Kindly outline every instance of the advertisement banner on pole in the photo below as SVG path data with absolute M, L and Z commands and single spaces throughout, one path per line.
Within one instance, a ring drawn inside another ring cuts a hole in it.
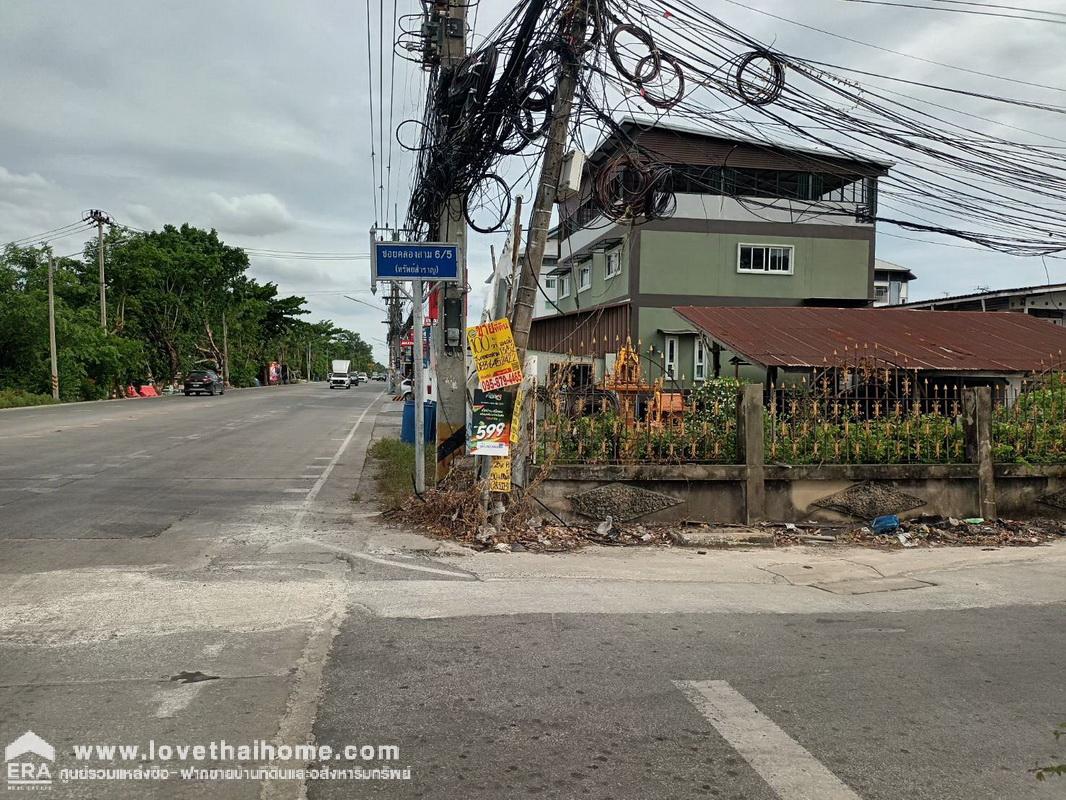
M 509 321 L 505 318 L 467 328 L 467 338 L 477 371 L 479 385 L 482 390 L 493 391 L 521 383 L 523 375 Z
M 525 385 L 519 387 L 514 396 L 513 412 L 511 418 L 511 424 L 509 434 L 509 440 L 510 444 L 514 445 L 518 443 L 522 419 L 521 416 L 525 393 Z
M 471 408 L 471 424 L 468 430 L 467 450 L 469 454 L 483 456 L 502 456 L 510 453 L 514 399 L 513 395 L 502 392 L 488 392 L 475 388 Z
M 510 456 L 500 456 L 492 459 L 489 483 L 489 488 L 491 492 L 510 493 L 512 489 L 511 482 L 511 469 L 512 465 Z

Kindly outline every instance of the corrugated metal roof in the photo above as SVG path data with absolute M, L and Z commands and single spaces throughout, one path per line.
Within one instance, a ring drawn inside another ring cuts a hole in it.
M 709 307 L 679 306 L 674 309 L 725 347 L 760 365 L 786 367 L 816 367 L 843 358 L 844 350 L 868 347 L 870 352 L 899 365 L 913 368 L 961 372 L 1034 372 L 1059 362 L 1066 347 L 1066 328 L 1024 314 L 898 309 L 787 307 Z
M 952 295 L 913 301 L 900 305 L 904 307 L 923 307 L 960 301 L 965 301 L 1027 295 L 1037 295 L 1060 292 L 1066 290 L 1066 283 L 1048 284 L 1002 289 L 998 289 L 959 295 Z

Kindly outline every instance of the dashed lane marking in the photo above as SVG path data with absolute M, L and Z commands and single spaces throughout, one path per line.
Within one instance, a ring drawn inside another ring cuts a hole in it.
M 301 526 L 308 510 L 325 484 L 336 465 L 340 460 L 364 419 L 373 406 L 374 401 L 371 401 L 359 416 L 328 463 L 325 469 L 318 478 L 305 498 L 303 507 L 297 515 L 295 522 L 297 527 Z M 378 399 L 385 393 L 381 393 L 374 400 Z M 303 477 L 317 477 L 312 475 Z

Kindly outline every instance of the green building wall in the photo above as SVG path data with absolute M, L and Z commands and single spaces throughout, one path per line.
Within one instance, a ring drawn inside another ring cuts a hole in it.
M 870 297 L 871 241 L 866 239 L 792 237 L 672 231 L 642 231 L 640 239 L 640 273 L 639 290 L 642 294 L 682 295 L 724 297 L 800 299 L 821 298 L 864 300 Z M 737 272 L 738 246 L 743 244 L 789 245 L 794 247 L 793 274 L 753 274 Z
M 578 293 L 577 285 L 578 272 L 576 263 L 571 274 L 571 292 L 569 297 L 561 300 L 553 298 L 561 311 L 566 312 L 597 306 L 627 297 L 629 293 L 629 246 L 623 243 L 618 246 L 620 253 L 621 273 L 609 279 L 605 278 L 606 252 L 594 252 L 591 259 L 592 271 L 592 280 L 591 289 Z M 551 310 L 551 304 L 547 305 Z

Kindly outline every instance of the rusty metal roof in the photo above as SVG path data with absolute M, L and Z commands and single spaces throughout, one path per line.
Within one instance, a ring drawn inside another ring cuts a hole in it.
M 707 333 L 710 338 L 754 363 L 766 366 L 791 367 L 815 367 L 845 358 L 845 347 L 851 355 L 858 348 L 867 349 L 868 353 L 910 368 L 958 372 L 1035 372 L 1061 362 L 1066 345 L 1066 328 L 1023 314 L 876 308 L 766 307 L 710 307 L 678 306 L 674 310 Z

